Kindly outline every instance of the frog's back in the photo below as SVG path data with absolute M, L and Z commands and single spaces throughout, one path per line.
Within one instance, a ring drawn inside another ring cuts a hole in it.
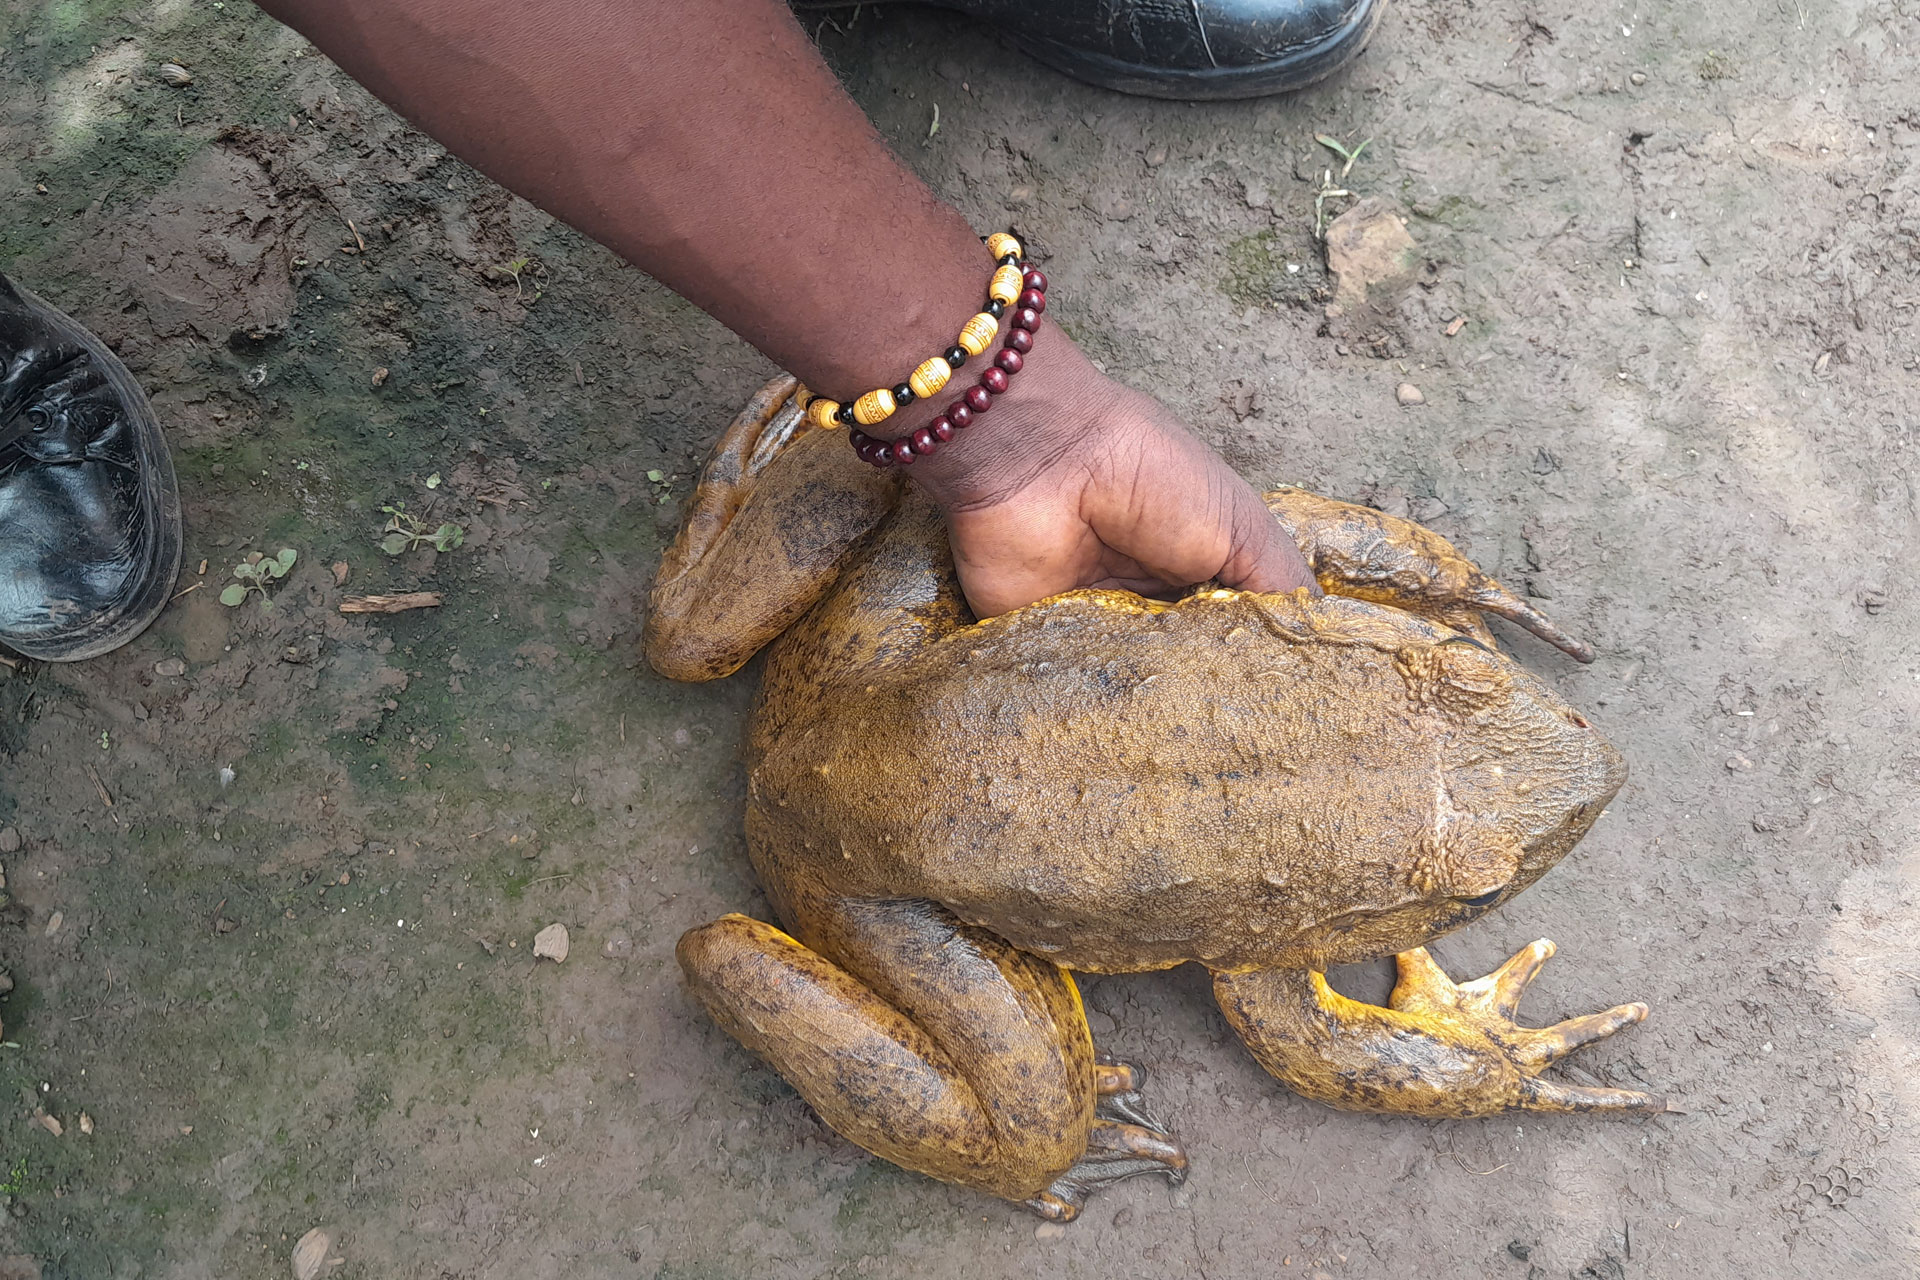
M 927 897 L 1029 949 L 1081 969 L 1152 969 L 1195 959 L 1230 968 L 1292 958 L 1355 908 L 1387 909 L 1414 896 L 1405 880 L 1407 854 L 1433 822 L 1445 734 L 1411 699 L 1395 653 L 1449 634 L 1412 616 L 1350 600 L 1217 593 L 1166 606 L 1120 592 L 1076 592 L 973 627 L 957 616 L 953 586 L 910 562 L 915 552 L 888 539 L 770 658 L 752 750 L 748 831 L 764 876 L 842 896 Z

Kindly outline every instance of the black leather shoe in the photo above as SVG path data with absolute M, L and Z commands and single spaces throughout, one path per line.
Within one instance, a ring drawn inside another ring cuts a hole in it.
M 119 360 L 91 333 L 28 291 L 0 276 L 0 643 L 34 659 L 65 662 L 96 656 L 127 642 L 148 625 L 167 601 L 180 567 L 182 533 L 178 495 L 165 439 L 145 395 Z
M 1000 27 L 1031 55 L 1076 78 L 1125 93 L 1178 100 L 1250 98 L 1299 89 L 1329 75 L 1361 53 L 1378 23 L 1383 0 L 930 0 Z

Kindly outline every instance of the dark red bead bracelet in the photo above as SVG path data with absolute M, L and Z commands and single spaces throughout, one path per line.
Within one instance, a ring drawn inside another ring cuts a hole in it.
M 1025 353 L 1030 352 L 1046 306 L 1047 278 L 1029 263 L 1021 262 L 1023 288 L 1013 309 L 991 298 L 985 310 L 997 320 L 1005 315 L 1006 327 L 1003 344 L 976 382 L 929 424 L 897 440 L 879 440 L 854 427 L 848 435 L 858 458 L 876 467 L 907 466 L 919 458 L 931 456 L 993 406 L 995 399 L 1009 391 L 1013 377 L 1022 371 Z M 956 347 L 945 358 L 957 369 L 954 353 L 966 354 Z

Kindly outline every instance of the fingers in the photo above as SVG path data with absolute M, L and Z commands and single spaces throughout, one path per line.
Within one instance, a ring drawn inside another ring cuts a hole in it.
M 1302 551 L 1251 487 L 1220 464 L 1234 490 L 1229 508 L 1230 547 L 1226 560 L 1216 575 L 1224 586 L 1250 591 L 1282 592 L 1305 588 L 1316 596 L 1322 592 Z
M 1526 1078 L 1523 1083 L 1519 1109 L 1544 1112 L 1587 1113 L 1601 1112 L 1623 1114 L 1654 1115 L 1674 1110 L 1665 1098 L 1637 1091 L 1573 1086 L 1536 1078 Z
M 1615 1007 L 1602 1013 L 1570 1019 L 1550 1027 L 1526 1032 L 1514 1047 L 1515 1060 L 1526 1069 L 1536 1070 L 1645 1019 L 1649 1008 L 1643 1003 L 1636 1002 Z
M 1556 953 L 1555 944 L 1548 939 L 1540 939 L 1521 950 L 1494 972 L 1479 979 L 1461 985 L 1460 990 L 1471 1005 L 1510 1020 L 1514 1015 L 1525 991 L 1546 961 Z

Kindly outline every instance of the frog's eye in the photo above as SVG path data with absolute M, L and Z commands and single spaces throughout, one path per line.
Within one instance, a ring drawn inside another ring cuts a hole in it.
M 1489 907 L 1499 900 L 1505 890 L 1505 886 L 1473 896 L 1458 899 L 1461 905 L 1471 908 L 1482 908 Z
M 1413 888 L 1436 899 L 1447 898 L 1472 905 L 1485 905 L 1500 897 L 1519 870 L 1521 849 L 1517 840 L 1510 833 L 1493 824 L 1467 818 L 1423 833 L 1414 848 L 1407 879 Z
M 1512 682 L 1503 659 L 1470 637 L 1456 636 L 1432 645 L 1409 646 L 1397 651 L 1395 665 L 1406 684 L 1410 701 L 1423 710 L 1443 709 L 1465 714 L 1505 696 Z

